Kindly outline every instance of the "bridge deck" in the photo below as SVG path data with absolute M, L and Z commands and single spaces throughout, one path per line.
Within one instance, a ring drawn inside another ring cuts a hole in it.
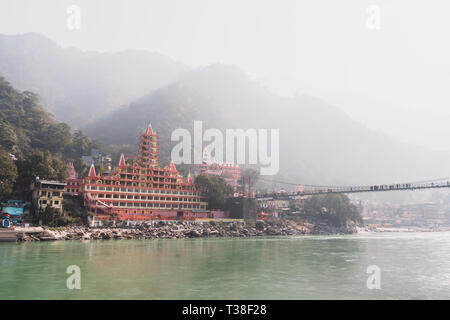
M 256 198 L 275 198 L 279 199 L 286 198 L 290 198 L 298 196 L 304 196 L 325 194 L 342 193 L 348 194 L 349 193 L 376 192 L 396 191 L 409 190 L 429 189 L 440 188 L 450 188 L 450 181 L 439 182 L 417 183 L 408 183 L 384 185 L 362 186 L 329 187 L 313 187 L 307 188 L 303 191 L 295 192 L 285 192 L 264 194 L 260 194 L 256 195 Z

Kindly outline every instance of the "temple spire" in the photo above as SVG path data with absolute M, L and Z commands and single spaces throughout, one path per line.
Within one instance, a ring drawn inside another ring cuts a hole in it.
M 125 158 L 123 153 L 122 153 L 119 160 L 118 167 L 125 167 Z
M 189 169 L 188 175 L 186 181 L 188 183 L 192 184 L 192 180 L 190 171 Z
M 77 174 L 74 168 L 73 163 L 74 162 L 70 162 L 68 163 L 69 177 L 70 179 L 74 179 L 77 178 Z
M 150 121 L 149 123 L 145 133 L 146 135 L 150 135 L 154 134 Z
M 172 172 L 177 172 L 177 170 L 173 161 L 172 159 L 171 162 L 169 166 L 169 170 Z
M 89 178 L 96 178 L 97 176 L 96 177 L 95 167 L 93 163 L 92 162 L 88 175 Z

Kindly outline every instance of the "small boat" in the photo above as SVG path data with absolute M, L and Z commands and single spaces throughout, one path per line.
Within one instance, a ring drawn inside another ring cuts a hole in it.
M 10 219 L 6 217 L 2 217 L 1 224 L 2 227 L 5 228 L 9 228 L 11 227 L 11 223 Z

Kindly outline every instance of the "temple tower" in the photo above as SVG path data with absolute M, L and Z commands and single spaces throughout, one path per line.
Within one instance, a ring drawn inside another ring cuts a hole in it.
M 148 168 L 153 168 L 158 167 L 158 155 L 157 138 L 157 134 L 153 130 L 150 123 L 147 128 L 141 135 L 139 142 L 138 160 L 141 166 Z

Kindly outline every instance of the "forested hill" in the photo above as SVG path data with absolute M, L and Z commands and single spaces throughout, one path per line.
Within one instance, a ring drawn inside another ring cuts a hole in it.
M 107 145 L 137 144 L 138 134 L 150 121 L 159 134 L 161 164 L 169 160 L 171 147 L 170 134 L 177 128 L 192 129 L 193 120 L 202 120 L 205 128 L 280 129 L 280 175 L 277 180 L 314 184 L 375 184 L 403 182 L 450 176 L 450 155 L 402 143 L 379 132 L 372 131 L 349 118 L 342 110 L 322 100 L 307 95 L 290 98 L 277 96 L 251 80 L 238 67 L 226 65 L 214 65 L 193 70 L 166 57 L 157 54 L 139 51 L 129 51 L 118 53 L 104 53 L 86 52 L 76 49 L 63 49 L 52 41 L 38 34 L 25 34 L 14 36 L 0 36 L 0 73 L 16 88 L 37 93 L 46 111 L 51 110 L 57 119 L 83 129 L 92 137 Z M 36 95 L 26 92 L 17 92 L 2 79 L 0 129 L 0 143 L 19 156 L 33 148 L 47 149 L 68 158 L 89 153 L 88 138 L 79 132 L 72 134 L 69 126 L 56 121 L 39 107 Z M 112 153 L 124 152 L 123 146 L 115 146 Z
M 54 154 L 58 154 L 64 158 L 73 159 L 89 153 L 91 148 L 95 143 L 81 131 L 77 131 L 73 133 L 71 128 L 68 124 L 56 121 L 51 114 L 44 110 L 39 104 L 38 96 L 34 93 L 27 91 L 21 92 L 12 87 L 4 78 L 0 77 L 0 146 L 7 151 L 13 154 L 18 158 L 24 157 L 34 149 L 47 150 Z
M 153 90 L 164 86 L 172 82 L 190 68 L 161 54 L 134 50 L 112 53 L 85 52 L 75 48 L 63 48 L 44 36 L 36 33 L 27 33 L 20 35 L 0 35 L 0 75 L 6 79 L 16 88 L 23 90 L 29 90 L 38 94 L 47 111 L 52 112 L 58 120 L 63 121 L 77 128 L 100 116 L 104 115 L 144 95 Z

